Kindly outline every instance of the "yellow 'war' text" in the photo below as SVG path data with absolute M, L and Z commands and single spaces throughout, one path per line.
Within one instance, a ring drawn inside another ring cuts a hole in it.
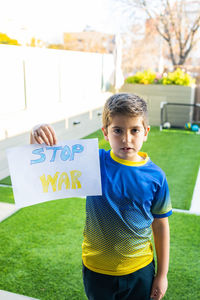
M 54 192 L 62 190 L 63 184 L 65 189 L 79 189 L 81 188 L 81 184 L 79 180 L 79 176 L 80 177 L 82 173 L 80 171 L 76 170 L 71 170 L 69 176 L 66 172 L 62 172 L 60 175 L 60 172 L 56 172 L 53 177 L 51 175 L 47 175 L 47 177 L 44 173 L 40 178 L 42 184 L 43 192 L 46 193 L 48 192 L 49 187 L 50 183 L 53 191 Z

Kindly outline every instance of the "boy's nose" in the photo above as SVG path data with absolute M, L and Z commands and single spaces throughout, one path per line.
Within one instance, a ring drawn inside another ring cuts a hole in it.
M 129 133 L 125 133 L 127 134 L 124 134 L 123 140 L 125 141 L 123 142 L 128 142 L 126 143 L 131 142 L 132 138 L 131 134 Z

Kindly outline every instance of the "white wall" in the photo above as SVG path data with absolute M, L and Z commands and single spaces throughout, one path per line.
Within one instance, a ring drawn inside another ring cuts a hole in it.
M 15 53 L 13 47 L 9 48 L 6 46 L 2 46 L 4 47 L 0 47 L 0 115 L 11 112 L 18 111 L 24 109 L 25 102 L 24 93 L 24 82 L 23 61 L 21 55 L 17 50 Z
M 101 109 L 106 99 L 111 94 L 105 91 L 112 82 L 114 67 L 114 62 L 113 55 L 103 55 L 99 54 L 36 48 L 15 46 L 0 45 L 0 179 L 9 175 L 8 165 L 6 155 L 6 149 L 12 147 L 29 143 L 30 130 L 35 125 L 41 123 L 52 123 L 56 131 L 59 139 L 75 139 L 83 137 L 96 130 L 101 127 Z
M 87 112 L 102 106 L 105 100 L 102 96 L 105 90 L 111 83 L 114 66 L 114 62 L 113 55 L 68 51 L 36 48 L 15 46 L 0 45 L 0 140 L 23 132 L 29 130 L 32 125 L 44 121 L 52 122 Z

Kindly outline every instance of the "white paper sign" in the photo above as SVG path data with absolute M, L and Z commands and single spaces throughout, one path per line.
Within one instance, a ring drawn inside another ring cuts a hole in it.
M 73 140 L 61 142 L 57 145 L 53 146 L 41 145 L 28 145 L 20 147 L 11 148 L 7 150 L 7 155 L 16 206 L 19 207 L 23 207 L 43 202 L 57 199 L 93 195 L 101 195 L 101 181 L 99 161 L 98 140 L 96 139 L 85 139 L 81 140 Z

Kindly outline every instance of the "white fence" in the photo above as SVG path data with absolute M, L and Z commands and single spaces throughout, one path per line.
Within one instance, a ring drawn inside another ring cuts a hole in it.
M 15 46 L 0 45 L 0 178 L 7 176 L 8 172 L 5 149 L 12 146 L 27 143 L 30 129 L 36 124 L 43 122 L 54 123 L 59 135 L 66 138 L 78 138 L 95 130 L 100 126 L 99 117 L 103 104 L 108 96 L 107 89 L 112 83 L 115 68 L 113 55 L 109 54 L 103 54 L 78 52 Z M 75 122 L 78 126 L 74 126 Z
M 103 104 L 98 100 L 103 91 L 111 82 L 114 69 L 114 61 L 112 55 L 104 55 L 100 54 L 57 50 L 25 47 L 0 45 L 0 119 L 1 131 L 0 138 L 3 138 L 2 128 L 10 136 L 11 126 L 5 126 L 10 116 L 12 119 L 12 113 L 27 111 L 28 115 L 37 111 L 37 114 L 43 113 L 43 120 L 49 114 L 53 112 L 57 112 L 57 117 L 55 114 L 55 120 L 59 119 L 58 112 L 60 107 L 63 117 L 63 107 L 65 108 L 65 117 L 76 115 L 98 107 Z

